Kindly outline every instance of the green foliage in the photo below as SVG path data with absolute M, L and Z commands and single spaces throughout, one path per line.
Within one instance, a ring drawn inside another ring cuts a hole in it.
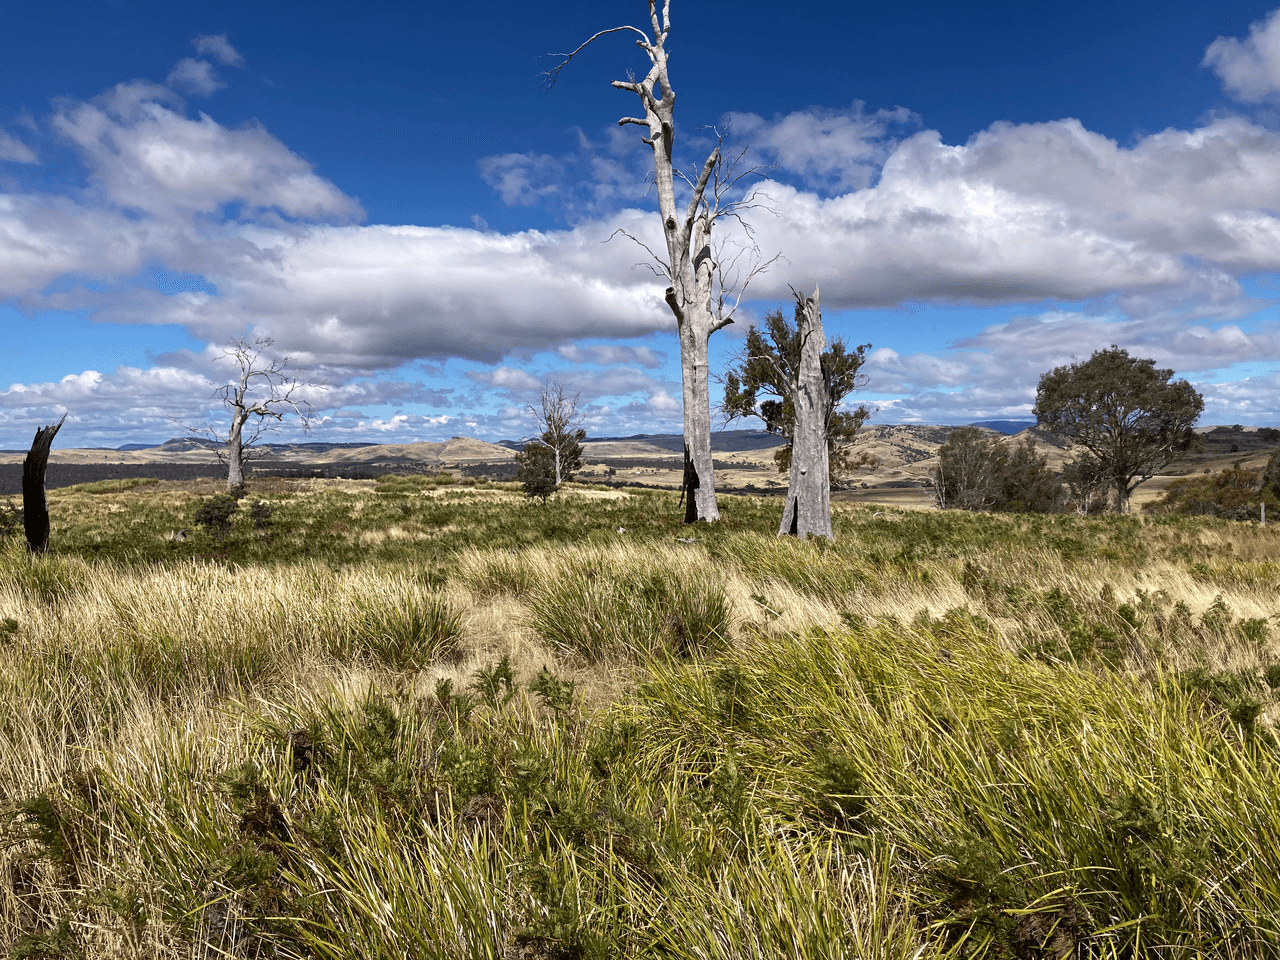
M 1131 358 L 1126 350 L 1113 345 L 1110 349 L 1097 351 L 1088 360 L 1056 368 L 1040 377 L 1034 411 L 1039 425 L 1052 433 L 1083 448 L 1105 472 L 1117 491 L 1117 512 L 1127 512 L 1129 497 L 1134 487 L 1183 454 L 1197 441 L 1192 429 L 1203 408 L 1203 399 L 1186 380 L 1172 381 L 1173 369 L 1156 369 L 1152 359 Z
M 1265 485 L 1258 471 L 1233 466 L 1216 474 L 1186 477 L 1175 481 L 1168 486 L 1160 498 L 1145 505 L 1144 510 L 1154 513 L 1174 513 L 1218 517 L 1234 520 L 1255 520 L 1260 518 L 1260 506 L 1264 502 L 1275 518 L 1280 516 L 1280 495 Z
M 478 670 L 473 680 L 472 687 L 477 693 L 483 703 L 496 710 L 509 704 L 517 693 L 516 677 L 511 667 L 509 655 L 505 655 L 496 663 Z
M 780 309 L 765 314 L 763 331 L 753 324 L 747 332 L 745 345 L 737 362 L 726 374 L 724 409 L 729 418 L 756 417 L 763 421 L 767 431 L 785 438 L 789 442 L 774 454 L 780 473 L 789 471 L 795 415 L 792 397 L 800 366 L 801 342 L 798 323 L 789 322 Z M 842 338 L 832 339 L 820 357 L 827 395 L 826 430 L 830 473 L 834 483 L 868 461 L 852 452 L 852 445 L 860 428 L 872 412 L 864 405 L 850 412 L 839 409 L 844 400 L 866 381 L 860 372 L 871 344 L 850 348 Z M 803 306 L 798 299 L 795 314 L 800 317 Z
M 359 615 L 353 626 L 354 654 L 369 657 L 379 664 L 394 670 L 416 670 L 428 664 L 452 657 L 456 651 L 456 642 L 461 631 L 460 618 L 441 593 L 415 593 L 407 597 L 369 598 L 359 603 Z
M 21 508 L 14 502 L 7 498 L 0 502 L 0 543 L 23 529 L 23 514 Z
M 239 498 L 232 493 L 215 495 L 204 500 L 195 514 L 194 521 L 198 526 L 206 527 L 219 541 L 225 539 L 231 532 L 233 525 L 233 518 L 238 506 Z
M 570 680 L 561 680 L 544 665 L 529 687 L 530 691 L 538 695 L 544 705 L 558 717 L 564 716 L 573 706 L 575 701 L 575 683 Z
M 1057 480 L 1047 466 L 1047 457 L 1037 455 L 1033 439 L 1027 439 L 1010 447 L 980 428 L 970 426 L 953 430 L 939 451 L 938 464 L 932 477 L 936 500 L 944 508 L 1017 512 L 1056 512 L 1063 508 L 1064 494 L 1061 482 Z
M 530 499 L 538 499 L 545 503 L 558 489 L 555 472 L 555 454 L 553 449 L 537 442 L 526 444 L 516 458 L 518 465 L 516 477 L 526 497 Z
M 1262 473 L 1261 482 L 1262 491 L 1280 499 L 1280 447 L 1269 458 Z
M 260 500 L 255 500 L 250 505 L 249 515 L 255 530 L 264 531 L 272 525 L 272 517 L 274 513 L 274 508 Z

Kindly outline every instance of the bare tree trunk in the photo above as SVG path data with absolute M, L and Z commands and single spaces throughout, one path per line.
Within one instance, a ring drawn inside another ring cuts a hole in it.
M 787 502 L 778 535 L 792 535 L 803 538 L 810 534 L 831 538 L 829 461 L 827 439 L 827 389 L 821 366 L 821 356 L 826 344 L 819 303 L 819 293 L 817 288 L 812 296 L 803 299 L 796 317 L 801 346 L 800 361 L 791 395 L 795 413 L 790 478 Z
M 33 553 L 47 553 L 50 534 L 50 521 L 45 486 L 45 475 L 51 444 L 66 418 L 65 413 L 59 423 L 39 428 L 36 433 L 32 445 L 24 461 L 22 489 L 23 493 L 24 528 L 29 551 Z
M 686 499 L 685 523 L 717 521 L 720 517 L 715 492 L 714 463 L 711 450 L 711 431 L 709 387 L 708 342 L 710 323 L 701 331 L 687 318 L 680 328 L 685 459 L 684 492 Z
M 244 483 L 242 462 L 243 454 L 242 440 L 243 420 L 235 416 L 229 430 L 225 448 L 225 454 L 228 466 L 228 491 L 233 492 Z
M 1130 511 L 1130 506 L 1131 486 L 1124 480 L 1117 479 L 1115 486 L 1117 495 L 1116 512 L 1120 514 L 1128 514 Z

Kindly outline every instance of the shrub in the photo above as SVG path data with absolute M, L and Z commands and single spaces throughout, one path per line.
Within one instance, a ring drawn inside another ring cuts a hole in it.
M 273 508 L 267 504 L 259 500 L 255 500 L 250 506 L 250 515 L 253 525 L 256 530 L 264 530 L 270 527 L 272 523 L 271 518 L 274 512 Z
M 1260 504 L 1264 502 L 1276 517 L 1280 517 L 1280 498 L 1274 490 L 1266 487 L 1258 471 L 1236 466 L 1207 476 L 1181 478 L 1168 486 L 1161 498 L 1146 505 L 1145 510 L 1156 513 L 1173 513 L 1217 517 L 1236 520 L 1248 520 L 1258 518 Z
M 1056 512 L 1062 508 L 1064 497 L 1062 485 L 1047 467 L 1047 457 L 1037 455 L 1033 440 L 1028 439 L 1009 447 L 986 431 L 976 427 L 963 427 L 952 432 L 939 451 L 939 462 L 932 476 L 937 503 L 944 508 L 1017 512 Z
M 22 528 L 23 520 L 23 511 L 10 500 L 0 501 L 0 541 L 2 541 Z
M 526 497 L 530 499 L 540 499 L 544 504 L 556 491 L 558 486 L 556 481 L 554 451 L 539 442 L 528 443 L 517 457 L 519 467 L 516 476 Z
M 214 495 L 202 503 L 195 516 L 195 523 L 206 528 L 220 540 L 224 539 L 231 531 L 233 523 L 233 516 L 238 507 L 238 497 L 230 493 Z

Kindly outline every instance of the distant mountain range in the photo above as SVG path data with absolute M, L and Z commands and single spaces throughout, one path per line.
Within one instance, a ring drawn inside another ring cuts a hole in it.
M 782 445 L 785 441 L 780 437 L 762 430 L 727 430 L 712 432 L 712 448 L 714 452 L 724 453 L 768 449 Z M 134 451 L 161 449 L 172 451 L 186 451 L 198 449 L 212 449 L 216 444 L 200 438 L 173 438 L 159 444 L 127 443 L 114 448 L 88 448 L 101 450 Z M 679 434 L 637 434 L 623 437 L 588 437 L 585 443 L 645 442 L 678 453 L 683 450 L 683 436 Z M 370 442 L 354 441 L 350 442 L 311 442 L 260 444 L 259 449 L 265 451 L 275 450 L 306 451 L 322 454 L 335 450 L 360 448 L 376 445 Z M 982 427 L 1007 435 L 1014 435 L 1034 426 L 1036 421 L 1031 419 L 980 420 L 970 425 Z M 525 441 L 501 440 L 495 445 L 514 450 L 521 450 Z
M 1037 421 L 1033 419 L 1009 419 L 1005 420 L 992 420 L 973 422 L 971 426 L 983 427 L 1007 435 L 1015 435 L 1035 426 Z

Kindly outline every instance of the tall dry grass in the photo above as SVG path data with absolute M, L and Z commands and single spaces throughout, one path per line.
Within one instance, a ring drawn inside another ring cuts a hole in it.
M 469 548 L 422 563 L 123 564 L 26 555 L 9 543 L 0 559 L 0 945 L 28 956 L 853 957 L 1112 955 L 1278 956 L 1280 793 L 1269 668 L 1277 667 L 1276 543 L 1266 532 L 1220 524 L 1130 524 L 1054 521 L 1021 538 L 1008 519 L 861 512 L 842 517 L 859 531 L 831 545 L 728 530 L 689 544 L 596 533 L 580 543 L 522 548 Z

